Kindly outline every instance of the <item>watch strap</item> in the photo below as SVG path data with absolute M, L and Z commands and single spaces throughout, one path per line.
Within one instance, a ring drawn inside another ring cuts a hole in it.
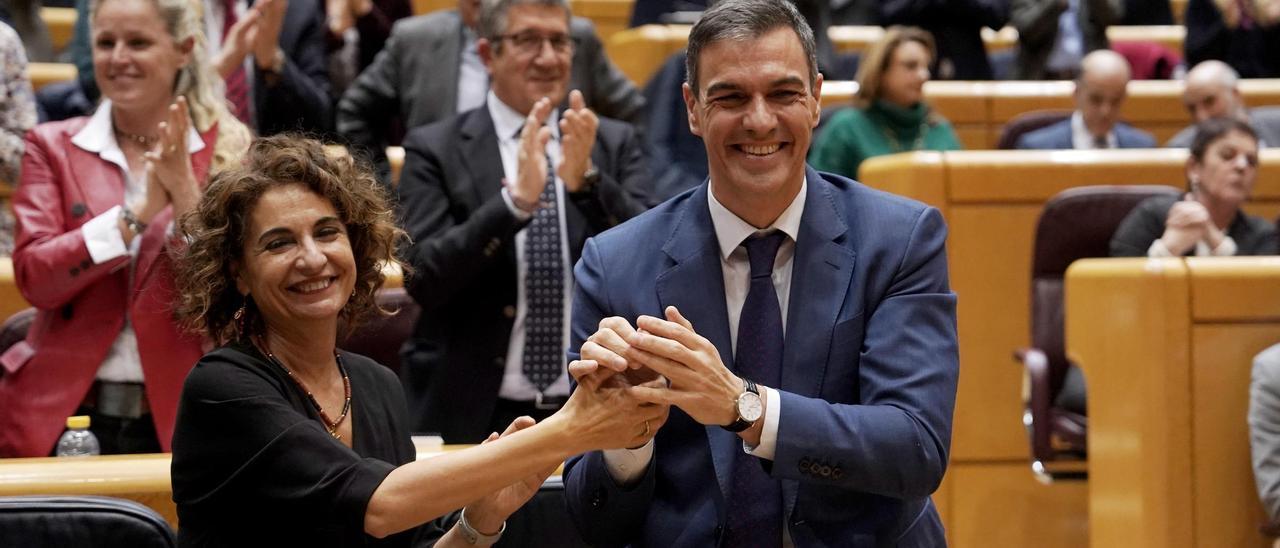
M 741 432 L 749 428 L 753 425 L 754 421 L 747 421 L 739 413 L 733 422 L 728 425 L 724 425 L 721 427 L 730 432 L 736 433 Z M 758 386 L 751 380 L 743 378 L 744 389 L 744 393 L 748 392 L 753 393 L 759 396 Z M 737 399 L 735 399 L 735 412 L 737 412 Z
M 491 546 L 499 540 L 505 531 L 506 527 L 506 522 L 504 521 L 502 526 L 496 534 L 490 535 L 483 534 L 470 525 L 466 518 L 464 509 L 459 514 L 458 525 L 461 533 L 468 544 L 475 546 Z

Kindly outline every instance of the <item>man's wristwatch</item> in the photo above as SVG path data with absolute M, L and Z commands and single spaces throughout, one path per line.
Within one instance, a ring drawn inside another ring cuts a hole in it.
M 736 433 L 744 431 L 753 425 L 763 416 L 763 403 L 757 386 L 753 381 L 743 378 L 744 391 L 738 395 L 734 402 L 737 413 L 737 418 L 733 423 L 721 427 L 731 432 Z
M 573 194 L 587 194 L 593 192 L 597 183 L 598 183 L 601 178 L 601 174 L 597 167 L 592 164 L 589 164 L 582 178 L 582 184 Z

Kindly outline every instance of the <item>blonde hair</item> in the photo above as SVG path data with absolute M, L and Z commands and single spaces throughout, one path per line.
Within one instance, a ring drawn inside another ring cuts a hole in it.
M 884 74 L 892 60 L 893 53 L 905 42 L 918 42 L 928 51 L 931 63 L 936 57 L 936 49 L 934 39 L 930 33 L 917 27 L 893 26 L 887 29 L 881 40 L 871 46 L 863 56 L 856 77 L 859 85 L 853 101 L 855 107 L 864 109 L 872 105 L 881 95 L 881 87 Z
M 203 6 L 200 0 L 149 0 L 156 8 L 168 32 L 175 42 L 180 44 L 188 40 L 192 41 L 190 61 L 179 70 L 174 83 L 174 96 L 186 97 L 194 127 L 202 133 L 208 130 L 216 123 L 218 127 L 211 168 L 211 172 L 239 163 L 252 138 L 251 131 L 230 112 L 225 97 L 225 84 L 210 60 L 203 24 Z M 90 7 L 91 24 L 100 6 L 109 0 L 92 0 Z

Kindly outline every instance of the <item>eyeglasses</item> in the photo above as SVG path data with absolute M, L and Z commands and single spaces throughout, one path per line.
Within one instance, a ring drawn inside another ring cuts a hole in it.
M 544 43 L 549 43 L 553 51 L 558 54 L 570 53 L 574 50 L 575 42 L 572 37 L 566 34 L 543 35 L 535 32 L 523 32 L 521 33 L 497 36 L 497 39 L 511 42 L 515 49 L 522 54 L 535 55 L 541 52 Z

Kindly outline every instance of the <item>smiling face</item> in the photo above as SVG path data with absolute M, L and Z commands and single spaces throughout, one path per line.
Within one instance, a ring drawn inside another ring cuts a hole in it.
M 1231 205 L 1237 207 L 1246 201 L 1251 193 L 1257 176 L 1258 152 L 1257 140 L 1242 132 L 1233 130 L 1221 136 L 1207 147 L 1201 160 L 1190 159 L 1188 165 L 1188 178 L 1196 183 L 1197 197 L 1208 205 Z
M 345 226 L 330 202 L 301 185 L 295 184 L 268 189 L 258 200 L 248 218 L 242 258 L 236 269 L 237 289 L 243 294 L 251 295 L 267 326 L 281 329 L 319 322 L 336 321 L 352 293 L 356 275 L 355 262 Z
M 930 70 L 931 58 L 925 45 L 913 40 L 905 40 L 895 49 L 883 74 L 880 95 L 884 100 L 902 107 L 911 107 L 923 100 L 923 86 L 930 78 Z
M 149 0 L 105 0 L 97 8 L 92 23 L 93 63 L 96 81 L 104 96 L 112 100 L 113 104 L 127 110 L 145 110 L 161 108 L 171 102 L 175 79 L 180 68 L 190 61 L 193 41 L 188 40 L 180 44 L 170 35 L 155 4 Z
M 483 39 L 478 42 L 478 51 L 489 70 L 492 90 L 501 101 L 521 114 L 527 114 L 539 99 L 547 96 L 555 106 L 560 104 L 567 95 L 573 52 L 568 23 L 568 15 L 564 9 L 554 6 L 523 4 L 510 7 L 506 15 L 506 28 L 502 37 L 491 41 Z M 537 40 L 536 48 L 521 46 Z M 563 48 L 554 47 L 558 42 Z
M 811 93 L 807 58 L 799 39 L 792 29 L 781 27 L 747 40 L 724 40 L 708 44 L 700 54 L 699 90 L 694 91 L 686 83 L 684 93 L 691 131 L 703 139 L 707 152 L 712 191 L 717 199 L 735 214 L 753 224 L 771 223 L 798 193 L 804 177 L 805 161 L 813 130 L 819 119 L 819 101 L 822 78 L 818 76 Z

